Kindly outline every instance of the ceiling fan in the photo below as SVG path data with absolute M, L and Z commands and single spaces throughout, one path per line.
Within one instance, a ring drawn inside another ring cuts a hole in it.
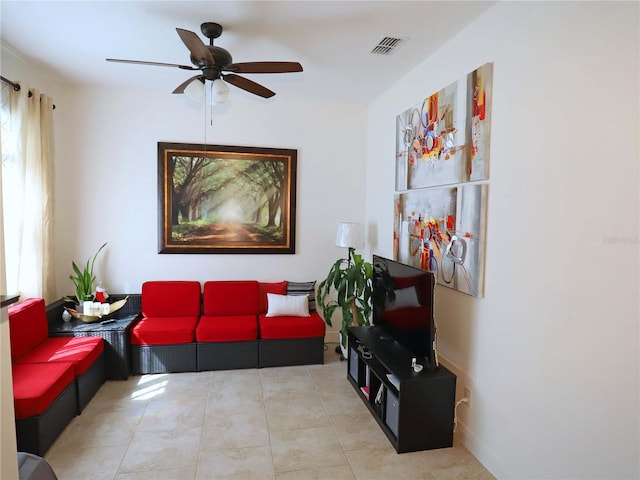
M 192 31 L 176 28 L 177 33 L 190 52 L 190 60 L 194 66 L 155 62 L 106 58 L 110 62 L 115 62 L 159 66 L 174 67 L 185 70 L 200 70 L 201 73 L 188 79 L 177 87 L 172 94 L 182 94 L 192 82 L 198 80 L 204 84 L 205 80 L 215 81 L 222 80 L 251 93 L 268 99 L 276 93 L 253 81 L 236 74 L 239 73 L 282 73 L 299 72 L 303 70 L 301 64 L 297 62 L 280 62 L 274 61 L 233 63 L 231 54 L 225 49 L 214 45 L 213 41 L 221 35 L 223 30 L 221 25 L 211 22 L 206 22 L 201 25 L 201 31 L 209 40 L 209 46 L 205 45 L 198 35 Z

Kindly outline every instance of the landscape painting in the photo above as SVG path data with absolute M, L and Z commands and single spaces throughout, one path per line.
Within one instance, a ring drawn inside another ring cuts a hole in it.
M 158 149 L 159 253 L 258 253 L 295 254 L 295 219 L 297 151 L 289 149 L 170 143 L 158 142 Z

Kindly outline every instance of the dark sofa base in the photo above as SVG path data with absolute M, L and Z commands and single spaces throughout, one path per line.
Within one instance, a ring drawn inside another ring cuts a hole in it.
M 68 385 L 66 389 L 60 394 L 42 414 L 24 419 L 20 419 L 16 420 L 17 450 L 32 453 L 39 456 L 43 456 L 77 413 L 77 393 L 76 382 L 74 381 Z
M 324 364 L 324 337 L 313 337 L 311 338 L 267 339 L 263 339 L 259 340 L 259 367 L 272 367 L 317 364 Z
M 131 345 L 132 365 L 133 374 L 173 373 L 184 372 L 196 372 L 196 343 L 190 343 L 188 344 L 154 345 Z
M 77 405 L 78 409 L 77 413 L 80 414 L 99 389 L 105 382 L 106 375 L 105 354 L 103 352 L 86 371 L 75 379 L 77 387 Z
M 252 368 L 258 368 L 258 343 L 255 341 L 227 342 L 199 342 L 196 344 L 197 356 L 197 371 L 222 370 Z
M 144 374 L 189 372 L 303 365 L 324 364 L 324 337 L 275 339 L 236 342 L 201 342 L 188 344 L 131 346 L 133 373 L 137 375 Z

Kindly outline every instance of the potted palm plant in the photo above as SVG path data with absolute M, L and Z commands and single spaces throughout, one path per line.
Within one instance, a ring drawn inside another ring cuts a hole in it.
M 94 298 L 94 288 L 95 276 L 93 272 L 95 262 L 97 257 L 100 252 L 107 244 L 106 241 L 98 250 L 92 258 L 88 259 L 82 270 L 79 267 L 73 260 L 72 262 L 72 266 L 74 273 L 69 276 L 75 286 L 75 299 L 64 297 L 65 301 L 75 302 L 76 306 L 76 311 L 81 312 L 83 301 L 92 301 Z
M 347 354 L 346 346 L 347 338 L 347 329 L 351 326 L 370 325 L 372 310 L 373 276 L 373 268 L 372 264 L 364 260 L 362 255 L 355 253 L 354 247 L 348 247 L 348 259 L 340 258 L 334 263 L 325 279 L 318 286 L 318 301 L 324 313 L 325 322 L 332 327 L 332 318 L 338 310 L 342 316 L 342 322 L 340 332 L 340 348 L 345 358 Z M 335 291 L 335 298 L 331 293 Z

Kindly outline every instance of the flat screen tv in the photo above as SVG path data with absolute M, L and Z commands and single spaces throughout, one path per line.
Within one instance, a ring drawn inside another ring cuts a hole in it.
M 396 341 L 416 357 L 418 363 L 430 370 L 438 367 L 436 344 L 436 328 L 434 320 L 434 285 L 435 279 L 433 273 L 373 254 L 374 277 L 373 282 L 373 324 L 384 330 L 385 338 Z

